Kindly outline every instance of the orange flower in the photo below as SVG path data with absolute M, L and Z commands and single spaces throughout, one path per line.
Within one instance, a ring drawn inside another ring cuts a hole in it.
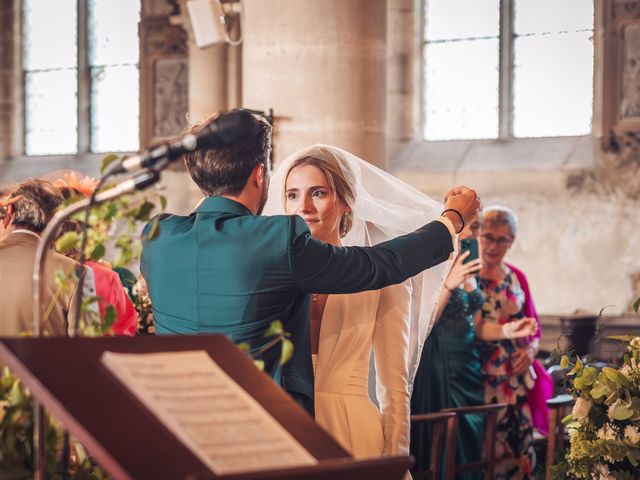
M 87 197 L 93 194 L 98 182 L 99 181 L 88 176 L 79 176 L 75 171 L 70 173 L 65 173 L 62 179 L 58 179 L 53 182 L 53 185 L 58 188 L 67 188 L 75 191 Z
M 22 195 L 18 195 L 14 197 L 7 197 L 4 199 L 0 199 L 0 208 L 8 206 L 14 203 L 22 198 Z
M 14 197 L 7 197 L 3 199 L 0 199 L 0 220 L 4 219 L 5 217 L 8 213 L 6 209 L 5 208 L 14 203 L 22 198 L 22 195 L 18 195 Z

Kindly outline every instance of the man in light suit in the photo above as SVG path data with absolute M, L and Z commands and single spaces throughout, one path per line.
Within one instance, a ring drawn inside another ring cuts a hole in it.
M 281 367 L 279 363 L 280 352 L 273 348 L 263 356 L 266 371 L 309 412 L 313 413 L 313 375 L 310 350 L 309 323 L 309 301 L 311 293 L 341 294 L 378 289 L 400 282 L 446 260 L 453 250 L 454 233 L 461 230 L 463 223 L 474 216 L 479 206 L 475 192 L 463 187 L 451 191 L 441 220 L 429 223 L 415 232 L 372 247 L 337 247 L 315 240 L 301 216 L 259 216 L 266 201 L 269 178 L 271 127 L 258 117 L 252 117 L 253 132 L 249 138 L 233 145 L 199 151 L 185 156 L 187 171 L 206 197 L 190 216 L 164 215 L 157 218 L 159 229 L 155 238 L 145 241 L 140 267 L 148 285 L 158 334 L 224 333 L 235 342 L 247 342 L 253 351 L 259 350 L 268 340 L 263 336 L 272 321 L 280 319 L 294 344 L 292 360 Z M 191 128 L 195 134 L 207 126 L 208 122 Z
M 64 199 L 61 193 L 48 181 L 33 179 L 18 184 L 5 199 L 0 199 L 0 308 L 2 312 L 0 319 L 0 336 L 16 336 L 33 330 L 32 299 L 32 276 L 39 237 L 57 207 L 63 203 Z M 45 305 L 52 307 L 50 313 L 43 326 L 43 331 L 52 336 L 67 336 L 72 330 L 76 319 L 71 308 L 78 293 L 76 282 L 71 282 L 66 289 L 60 289 L 55 280 L 57 272 L 74 272 L 78 263 L 53 251 L 48 252 L 42 279 L 45 293 L 44 299 Z M 92 286 L 93 276 L 85 278 L 85 282 Z

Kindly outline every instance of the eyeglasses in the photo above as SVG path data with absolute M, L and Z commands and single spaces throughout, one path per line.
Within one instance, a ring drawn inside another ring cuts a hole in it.
M 480 237 L 482 241 L 488 244 L 495 244 L 499 247 L 503 248 L 509 245 L 512 241 L 514 237 L 499 237 L 497 238 L 490 234 L 482 234 Z

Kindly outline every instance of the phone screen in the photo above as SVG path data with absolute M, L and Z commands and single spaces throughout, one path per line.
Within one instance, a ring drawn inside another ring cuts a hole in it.
M 467 263 L 478 258 L 479 254 L 478 253 L 478 239 L 474 238 L 461 239 L 461 249 L 460 254 L 467 250 L 470 251 L 470 255 L 462 262 Z

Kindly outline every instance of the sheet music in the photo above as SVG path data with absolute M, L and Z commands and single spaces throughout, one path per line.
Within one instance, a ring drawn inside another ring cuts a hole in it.
M 175 352 L 147 354 L 128 354 L 105 352 L 101 360 L 114 375 L 134 393 L 151 412 L 207 466 L 218 475 L 274 468 L 313 465 L 318 461 L 296 441 L 264 408 L 223 371 L 205 351 Z

